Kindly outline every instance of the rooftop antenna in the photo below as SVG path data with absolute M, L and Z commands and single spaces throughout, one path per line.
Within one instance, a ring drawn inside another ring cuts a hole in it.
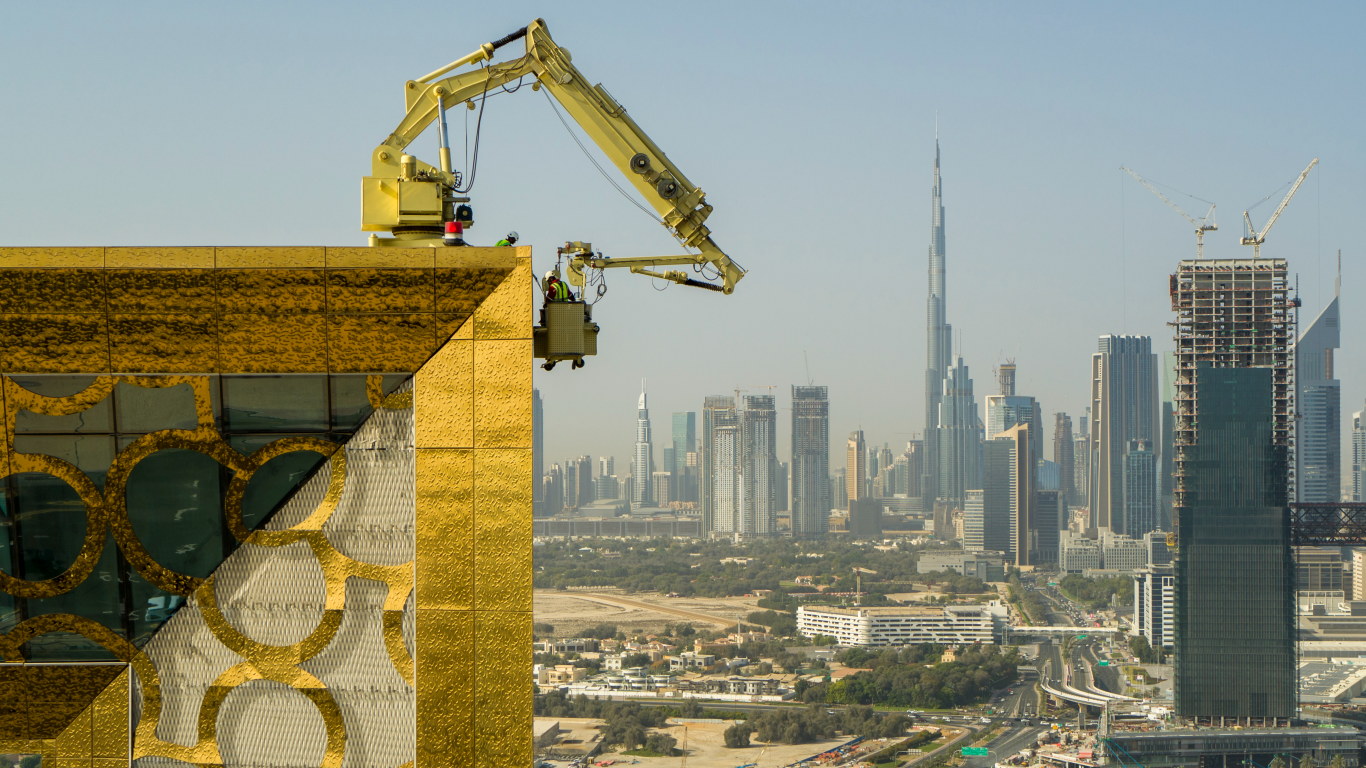
M 808 381 L 808 386 L 812 385 L 812 381 L 809 372 L 809 361 L 806 350 L 804 350 L 804 360 L 806 372 L 806 376 Z
M 1335 297 L 1340 296 L 1341 274 L 1341 250 L 1338 248 L 1337 257 L 1337 272 L 1335 280 Z

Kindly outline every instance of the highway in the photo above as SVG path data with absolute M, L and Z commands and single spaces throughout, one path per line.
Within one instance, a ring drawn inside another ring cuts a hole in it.
M 1035 747 L 1038 734 L 1050 729 L 1051 726 L 1012 724 L 1010 728 L 985 745 L 989 751 L 987 756 L 964 757 L 964 765 L 970 768 L 987 768 L 1021 750 Z M 998 727 L 1000 723 L 994 722 L 991 727 Z

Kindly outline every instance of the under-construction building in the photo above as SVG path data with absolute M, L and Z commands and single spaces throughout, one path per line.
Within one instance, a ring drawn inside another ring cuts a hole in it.
M 1284 259 L 1183 260 L 1169 285 L 1175 315 L 1174 490 L 1175 600 L 1175 713 L 1188 722 L 1209 725 L 1288 725 L 1296 703 L 1294 585 L 1287 502 L 1293 498 L 1295 300 Z

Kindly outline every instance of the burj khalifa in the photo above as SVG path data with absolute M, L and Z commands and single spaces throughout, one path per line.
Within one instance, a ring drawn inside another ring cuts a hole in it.
M 925 377 L 925 424 L 924 445 L 926 450 L 921 487 L 923 512 L 932 513 L 936 499 L 940 496 L 939 416 L 945 379 L 951 366 L 951 328 L 946 319 L 945 233 L 939 146 L 936 135 L 936 151 L 934 160 L 931 211 L 931 234 L 928 257 L 927 344 L 927 367 Z

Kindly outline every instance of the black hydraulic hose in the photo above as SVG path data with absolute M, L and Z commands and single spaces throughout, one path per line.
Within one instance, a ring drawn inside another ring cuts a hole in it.
M 723 292 L 723 287 L 715 284 L 695 280 L 691 279 L 687 279 L 683 284 L 689 286 L 697 287 L 719 292 Z
M 491 43 L 494 50 L 498 49 L 525 36 L 528 28 L 524 27 L 500 39 Z

